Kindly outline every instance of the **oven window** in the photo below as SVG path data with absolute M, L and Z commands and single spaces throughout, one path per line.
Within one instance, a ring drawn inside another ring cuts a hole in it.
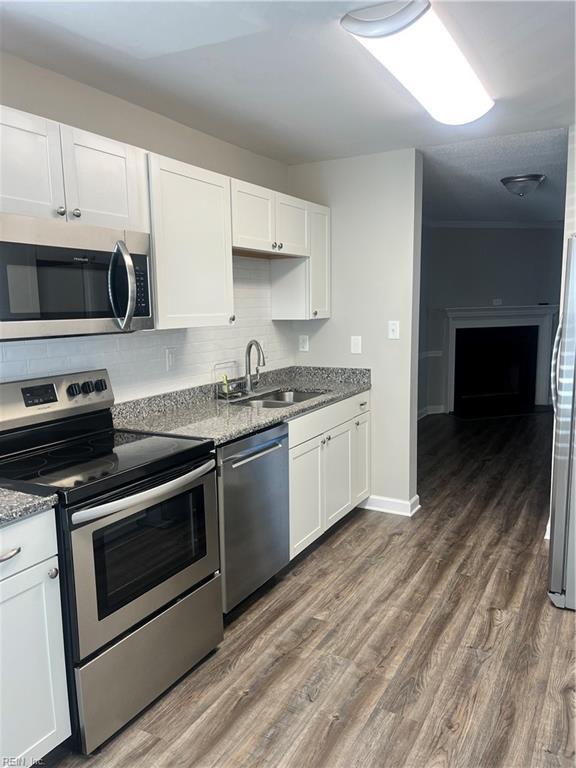
M 104 618 L 205 556 L 206 550 L 204 488 L 200 485 L 190 491 L 151 507 L 95 532 L 93 536 L 98 615 L 99 619 Z

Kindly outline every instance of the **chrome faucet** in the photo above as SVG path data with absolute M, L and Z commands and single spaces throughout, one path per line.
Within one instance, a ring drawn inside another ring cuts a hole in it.
M 258 362 L 256 367 L 255 380 L 254 384 L 258 384 L 259 380 L 260 367 L 266 365 L 264 353 L 261 344 L 256 340 L 252 338 L 247 345 L 245 355 L 245 389 L 248 393 L 253 391 L 253 382 L 251 370 L 251 356 L 252 348 L 255 347 L 258 352 Z

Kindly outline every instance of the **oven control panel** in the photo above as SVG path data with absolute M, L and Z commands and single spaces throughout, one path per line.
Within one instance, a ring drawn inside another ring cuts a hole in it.
M 8 382 L 0 384 L 0 432 L 35 423 L 59 419 L 103 409 L 110 408 L 115 401 L 107 369 L 73 373 L 22 381 Z

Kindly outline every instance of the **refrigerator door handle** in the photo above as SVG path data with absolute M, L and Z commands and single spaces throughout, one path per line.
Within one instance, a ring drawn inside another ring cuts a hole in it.
M 553 408 L 555 413 L 557 412 L 558 396 L 558 370 L 559 352 L 562 335 L 562 317 L 560 317 L 555 337 L 552 356 L 551 367 L 551 392 Z

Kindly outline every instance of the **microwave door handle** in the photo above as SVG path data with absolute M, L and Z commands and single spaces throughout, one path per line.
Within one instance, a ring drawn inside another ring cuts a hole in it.
M 119 499 L 94 507 L 76 512 L 71 515 L 71 523 L 79 524 L 97 520 L 127 509 L 142 502 L 154 504 L 159 503 L 169 498 L 184 487 L 213 470 L 216 465 L 215 459 L 211 459 L 194 470 L 157 487 L 141 492 L 125 498 Z
M 136 305 L 136 281 L 134 265 L 131 255 L 124 241 L 118 240 L 114 248 L 110 262 L 108 274 L 108 290 L 110 300 L 116 320 L 120 329 L 127 332 L 130 331 L 132 320 L 134 316 Z M 121 257 L 126 271 L 128 286 L 128 296 L 126 312 L 124 317 L 119 316 L 116 305 L 113 284 L 113 267 L 118 254 Z

